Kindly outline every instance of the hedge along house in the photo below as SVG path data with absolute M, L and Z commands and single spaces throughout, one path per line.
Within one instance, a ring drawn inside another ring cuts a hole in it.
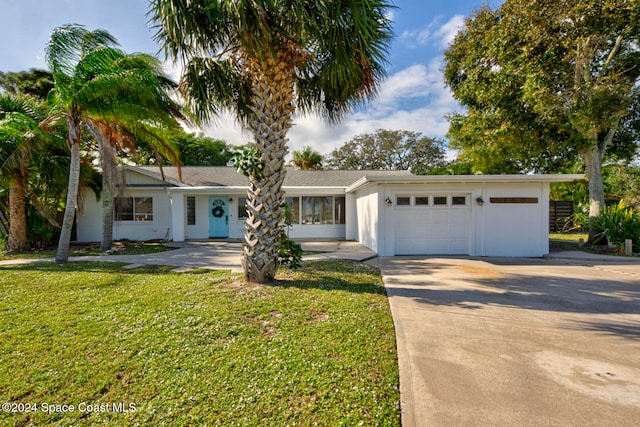
M 292 224 L 287 231 L 292 239 L 333 239 L 358 241 L 382 256 L 405 255 L 430 255 L 513 256 L 536 257 L 548 254 L 549 201 L 549 185 L 553 182 L 563 182 L 581 179 L 584 175 L 460 175 L 416 176 L 406 171 L 305 171 L 288 169 L 284 187 Z M 115 203 L 114 239 L 145 240 L 163 239 L 177 241 L 215 239 L 240 239 L 245 231 L 247 179 L 230 167 L 182 167 L 183 181 L 178 181 L 176 167 L 165 167 L 163 179 L 157 167 L 125 166 L 126 183 Z M 78 242 L 100 241 L 102 204 L 87 192 L 84 199 L 84 213 L 77 218 Z

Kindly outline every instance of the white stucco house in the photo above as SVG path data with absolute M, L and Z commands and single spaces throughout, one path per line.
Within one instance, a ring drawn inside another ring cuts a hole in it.
M 336 239 L 357 241 L 383 256 L 406 255 L 450 255 L 539 257 L 548 253 L 549 206 L 549 185 L 553 182 L 565 182 L 581 179 L 584 175 L 455 175 L 417 176 L 405 171 L 305 171 L 289 169 L 283 186 L 293 218 L 293 225 L 288 231 L 292 239 Z M 157 167 L 125 166 L 126 186 L 116 200 L 116 211 L 114 223 L 114 239 L 144 240 L 163 239 L 178 241 L 218 238 L 241 238 L 244 232 L 247 179 L 230 167 L 182 167 L 182 182 L 175 167 L 164 167 L 164 180 Z M 87 191 L 83 198 L 83 208 L 77 219 L 77 240 L 81 242 L 100 241 L 102 203 Z

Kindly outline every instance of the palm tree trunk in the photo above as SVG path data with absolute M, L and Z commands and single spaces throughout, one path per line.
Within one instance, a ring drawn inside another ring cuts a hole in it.
M 69 140 L 71 148 L 70 163 L 70 168 L 67 197 L 61 232 L 55 260 L 56 264 L 64 264 L 68 262 L 72 230 L 75 217 L 79 184 L 80 168 L 80 127 L 78 121 L 68 117 L 69 136 Z
M 114 209 L 114 201 L 113 194 L 110 189 L 108 181 L 103 172 L 102 181 L 101 197 L 102 201 L 102 230 L 101 243 L 100 247 L 103 252 L 111 249 L 113 241 L 113 231 Z
M 284 161 L 287 152 L 286 135 L 292 125 L 293 103 L 293 84 L 291 68 L 287 61 L 281 60 L 279 54 L 276 59 L 269 59 L 254 64 L 253 76 L 257 76 L 254 85 L 254 97 L 252 101 L 252 115 L 248 126 L 254 137 L 254 142 L 264 166 L 262 177 L 251 176 L 247 200 L 248 217 L 245 224 L 246 230 L 242 263 L 245 281 L 263 283 L 273 280 L 278 268 L 278 251 L 281 232 L 283 228 L 282 206 L 284 202 L 284 195 L 281 188 L 285 178 Z
M 114 199 L 115 179 L 115 154 L 112 145 L 106 141 L 100 141 L 101 152 L 102 174 L 102 188 L 101 192 L 102 206 L 102 224 L 101 249 L 103 251 L 110 250 L 113 242 Z
M 9 187 L 9 203 L 10 207 L 9 218 L 9 230 L 7 246 L 7 250 L 12 251 L 20 251 L 28 249 L 26 212 L 25 209 L 25 191 L 23 178 L 18 175 L 12 177 L 12 182 Z

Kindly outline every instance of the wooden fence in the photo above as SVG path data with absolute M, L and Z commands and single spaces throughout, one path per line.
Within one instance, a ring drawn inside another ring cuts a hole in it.
M 549 204 L 549 232 L 560 232 L 567 231 L 572 225 L 572 221 L 568 218 L 573 214 L 574 206 L 574 201 L 555 201 L 551 200 Z

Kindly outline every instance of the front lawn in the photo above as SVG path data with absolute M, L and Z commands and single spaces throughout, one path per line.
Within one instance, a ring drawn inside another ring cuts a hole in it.
M 379 272 L 371 267 L 349 262 L 328 261 L 308 264 L 297 272 L 282 272 L 277 283 L 269 286 L 243 284 L 239 275 L 223 272 L 172 273 L 162 266 L 124 271 L 115 263 L 74 263 L 64 266 L 45 264 L 0 267 L 0 401 L 14 403 L 0 412 L 0 425 L 52 425 L 257 426 L 348 426 L 367 425 L 396 426 L 400 425 L 397 357 L 392 319 Z

